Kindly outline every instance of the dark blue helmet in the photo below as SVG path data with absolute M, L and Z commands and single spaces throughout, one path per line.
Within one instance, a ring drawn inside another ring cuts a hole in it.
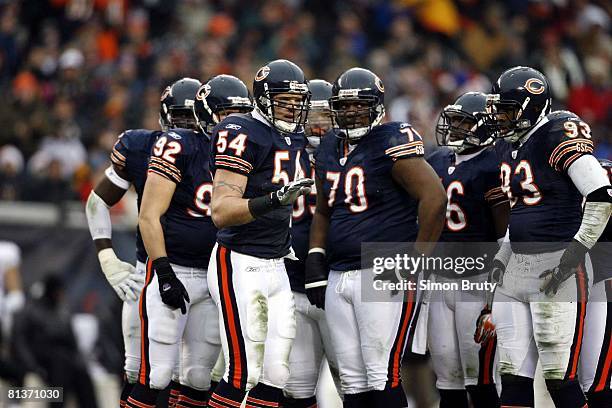
M 257 110 L 279 131 L 285 133 L 290 133 L 302 130 L 307 118 L 310 96 L 308 84 L 302 69 L 292 62 L 282 59 L 269 62 L 258 70 L 253 82 L 253 92 Z M 280 98 L 276 96 L 280 94 L 293 94 Z
M 496 95 L 493 102 L 496 113 L 496 137 L 506 138 L 510 141 L 517 141 L 539 121 L 551 111 L 551 97 L 548 83 L 546 77 L 534 68 L 517 66 L 502 73 L 492 88 L 492 94 Z
M 207 134 L 211 133 L 213 127 L 231 113 L 247 113 L 253 110 L 253 105 L 251 96 L 245 84 L 237 77 L 223 74 L 211 78 L 208 82 L 201 86 L 197 92 L 194 107 L 195 114 L 197 118 L 200 129 Z
M 384 85 L 378 76 L 369 70 L 361 68 L 351 68 L 340 75 L 334 83 L 330 100 L 330 106 L 336 126 L 344 132 L 346 137 L 352 140 L 357 140 L 367 134 L 372 128 L 381 122 L 385 114 L 384 103 Z
M 315 148 L 320 144 L 320 139 L 333 125 L 333 121 L 329 104 L 329 100 L 332 95 L 332 85 L 327 81 L 320 79 L 309 80 L 308 85 L 311 93 L 310 106 L 307 124 L 305 128 L 305 132 L 311 147 Z
M 469 92 L 462 95 L 451 105 L 446 106 L 439 115 L 438 122 L 436 126 L 436 138 L 439 146 L 446 146 L 458 153 L 474 148 L 487 146 L 493 142 L 492 134 L 490 125 L 491 121 L 490 108 L 491 98 L 486 94 L 479 92 Z
M 193 109 L 196 94 L 201 85 L 199 80 L 191 78 L 182 78 L 166 88 L 162 94 L 161 98 L 160 117 L 160 124 L 163 130 L 170 128 L 182 128 L 198 130 L 197 121 Z

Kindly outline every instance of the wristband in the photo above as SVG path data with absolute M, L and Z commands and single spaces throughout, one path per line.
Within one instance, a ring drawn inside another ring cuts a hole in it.
M 152 261 L 152 266 L 156 274 L 160 277 L 164 278 L 174 274 L 168 258 L 169 257 L 161 257 Z
M 313 247 L 315 248 L 311 248 L 308 252 L 308 254 L 315 253 L 320 253 L 324 255 L 326 255 L 326 250 L 323 248 L 317 247 Z
M 249 199 L 248 204 L 249 211 L 254 218 L 256 219 L 280 207 L 280 202 L 276 194 L 272 193 L 271 194 L 254 198 L 253 199 Z

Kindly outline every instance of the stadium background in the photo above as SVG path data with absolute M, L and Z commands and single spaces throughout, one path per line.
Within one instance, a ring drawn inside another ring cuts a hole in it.
M 610 34 L 612 3 L 604 1 L 543 1 L 415 0 L 389 1 L 271 0 L 267 1 L 143 0 L 0 0 L 0 238 L 16 242 L 22 250 L 21 272 L 26 292 L 36 297 L 36 283 L 51 273 L 65 282 L 67 311 L 87 317 L 76 324 L 94 325 L 100 335 L 85 341 L 90 363 L 95 360 L 111 374 L 121 372 L 120 303 L 100 272 L 83 213 L 83 202 L 108 164 L 108 154 L 118 134 L 129 128 L 158 128 L 159 95 L 167 84 L 185 75 L 204 80 L 215 74 L 232 73 L 250 85 L 257 68 L 273 58 L 287 58 L 299 64 L 310 78 L 322 78 L 332 82 L 341 71 L 353 66 L 364 66 L 376 72 L 385 84 L 388 119 L 411 122 L 424 137 L 428 149 L 435 148 L 434 128 L 439 110 L 464 91 L 490 90 L 490 80 L 512 65 L 529 65 L 540 69 L 549 78 L 556 109 L 569 108 L 591 124 L 597 156 L 612 159 L 612 91 L 611 84 L 612 40 Z M 136 222 L 135 197 L 130 194 L 112 211 L 117 225 L 113 238 L 118 256 L 134 262 L 133 228 Z

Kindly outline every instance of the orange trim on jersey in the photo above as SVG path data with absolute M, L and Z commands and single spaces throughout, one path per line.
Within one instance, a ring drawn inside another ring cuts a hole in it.
M 227 324 L 229 325 L 230 339 L 232 345 L 231 352 L 233 353 L 234 361 L 233 376 L 230 380 L 235 388 L 241 389 L 242 363 L 240 353 L 240 344 L 236 328 L 236 320 L 234 316 L 234 311 L 232 305 L 232 300 L 230 294 L 228 270 L 226 257 L 227 249 L 224 247 L 220 246 L 219 251 L 219 256 L 220 260 L 223 295 L 227 312 Z
M 149 166 L 155 165 L 168 171 L 173 174 L 174 174 L 180 178 L 182 174 L 180 170 L 174 165 L 164 160 L 154 157 L 153 156 L 150 160 Z
M 612 341 L 609 341 L 608 348 L 606 352 L 606 356 L 605 361 L 599 381 L 596 386 L 594 392 L 598 392 L 603 391 L 608 382 L 610 378 L 610 373 L 612 365 Z M 612 281 L 611 282 L 612 285 Z
M 393 363 L 392 380 L 391 387 L 393 388 L 398 386 L 400 382 L 400 368 L 401 358 L 402 352 L 404 348 L 404 341 L 410 321 L 412 317 L 412 313 L 414 308 L 414 291 L 408 290 L 408 299 L 406 300 L 408 309 L 404 315 L 404 319 L 401 323 L 398 341 L 396 345 L 396 349 L 394 350 Z
M 405 149 L 388 154 L 388 156 L 397 158 L 400 157 L 411 154 L 418 154 L 419 150 L 417 146 L 413 148 Z
M 489 339 L 486 350 L 485 355 L 484 363 L 483 384 L 487 385 L 492 383 L 492 376 L 490 371 L 491 367 L 491 361 L 494 357 L 495 349 L 495 343 L 496 343 L 493 339 Z
M 570 357 L 571 368 L 568 379 L 573 380 L 576 376 L 577 369 L 582 343 L 584 324 L 586 309 L 586 301 L 588 297 L 585 280 L 585 273 L 582 265 L 579 265 L 577 273 L 578 293 L 579 297 L 577 300 L 579 310 L 578 313 L 580 314 L 578 324 L 578 334 L 575 347 Z
M 139 307 L 141 326 L 141 363 L 139 377 L 139 382 L 144 385 L 146 384 L 146 368 L 148 357 L 146 342 L 148 338 L 148 333 L 146 333 L 148 319 L 145 317 L 146 311 L 146 302 L 145 298 L 146 294 L 146 290 L 152 279 L 152 261 L 147 258 L 146 273 L 145 284 L 143 287 L 139 301 Z
M 112 154 L 116 154 L 120 160 L 121 159 L 122 161 L 126 161 L 126 157 L 122 154 L 114 147 L 113 146 Z
M 552 165 L 554 158 L 559 156 L 559 151 L 563 149 L 566 146 L 568 146 L 572 144 L 582 143 L 586 143 L 593 146 L 593 142 L 590 140 L 580 138 L 582 139 L 574 139 L 565 141 L 559 144 L 553 151 L 550 156 L 549 161 Z
M 215 160 L 224 160 L 232 162 L 232 161 L 238 164 L 242 165 L 251 170 L 253 169 L 253 168 L 252 164 L 247 161 L 243 159 L 232 156 L 226 155 L 217 155 L 216 157 L 215 155 Z
M 224 168 L 231 171 L 235 169 L 239 170 L 242 173 L 249 174 L 250 172 L 251 171 L 247 168 L 241 165 L 235 164 L 222 160 L 216 160 L 214 165 L 218 168 Z
M 153 168 L 149 168 L 147 172 L 148 173 L 153 173 L 163 177 L 173 182 L 178 184 L 181 180 L 180 179 L 178 180 L 175 178 L 169 175 L 165 172 L 164 171 Z
M 154 170 L 165 173 L 169 178 L 175 179 L 180 181 L 181 179 L 181 175 L 176 173 L 169 169 L 156 163 L 154 163 L 150 162 L 148 170 Z
M 413 148 L 419 146 L 423 146 L 423 142 L 421 141 L 416 141 L 408 143 L 407 143 L 392 147 L 385 150 L 385 154 L 390 154 L 398 150 Z

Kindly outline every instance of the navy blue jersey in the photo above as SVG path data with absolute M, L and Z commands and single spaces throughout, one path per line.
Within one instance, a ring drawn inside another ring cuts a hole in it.
M 609 279 L 612 279 L 612 265 L 610 261 L 612 258 L 612 219 L 608 221 L 608 222 L 604 231 L 596 244 L 589 253 L 593 265 L 594 283 Z M 612 183 L 612 168 L 606 168 L 605 170 L 607 170 Z
M 492 259 L 497 249 L 497 236 L 491 208 L 508 202 L 507 195 L 502 191 L 499 173 L 499 161 L 495 150 L 491 148 L 486 148 L 467 160 L 456 164 L 456 154 L 448 148 L 441 148 L 434 152 L 426 159 L 439 176 L 447 193 L 448 200 L 445 226 L 438 241 L 458 243 L 452 246 L 448 245 L 439 246 L 439 250 L 445 253 L 440 256 L 467 256 L 472 253 L 476 256 L 481 256 L 485 252 L 493 252 L 485 256 L 488 260 Z M 453 271 L 438 271 L 448 277 L 458 277 Z M 486 242 L 495 244 L 488 246 L 473 244 Z M 460 243 L 468 243 L 464 247 Z M 474 269 L 474 274 L 479 272 Z
M 139 210 L 146 180 L 150 151 L 157 138 L 162 132 L 142 129 L 128 130 L 121 134 L 113 147 L 110 157 L 114 167 L 120 170 L 123 174 L 127 176 L 129 182 L 133 185 L 137 195 L 137 205 Z M 143 242 L 138 228 L 137 227 L 136 236 L 137 260 L 144 263 L 147 257 Z
M 212 195 L 212 174 L 210 170 L 210 141 L 206 135 L 188 129 L 173 129 L 160 135 L 152 148 L 148 171 L 166 178 L 177 185 L 168 209 L 161 219 L 167 255 L 171 263 L 189 267 L 207 268 L 211 252 L 215 242 L 217 230 L 212 221 L 210 203 Z
M 512 208 L 509 225 L 510 237 L 513 251 L 520 253 L 532 253 L 558 250 L 567 246 L 567 242 L 571 241 L 580 226 L 582 217 L 582 196 L 566 173 L 568 169 L 580 156 L 593 153 L 593 144 L 590 133 L 590 128 L 573 113 L 565 111 L 557 111 L 548 115 L 530 132 L 531 134 L 522 145 L 502 143 L 496 144 L 501 158 L 500 168 L 502 180 L 502 187 L 509 197 Z M 545 242 L 550 244 L 542 245 L 519 245 L 525 242 Z
M 249 114 L 233 114 L 218 124 L 213 130 L 212 159 L 214 171 L 221 169 L 245 175 L 248 179 L 243 197 L 249 199 L 265 195 L 277 190 L 284 184 L 299 177 L 298 166 L 306 144 L 306 139 L 303 133 L 281 135 L 276 129 Z M 217 241 L 222 245 L 236 252 L 266 259 L 282 258 L 289 253 L 291 243 L 289 229 L 292 207 L 287 206 L 270 212 L 247 224 L 222 228 L 217 235 Z
M 367 135 L 363 137 L 352 151 L 345 141 L 335 136 L 334 131 L 324 137 L 316 153 L 316 174 L 323 184 L 323 192 L 319 191 L 328 201 L 331 212 L 327 246 L 328 261 L 331 269 L 341 271 L 361 269 L 361 244 L 367 242 L 407 242 L 415 240 L 417 233 L 417 202 L 393 180 L 391 173 L 392 167 L 396 160 L 405 158 L 422 157 L 424 153 L 423 143 L 419 134 L 408 123 L 390 122 L 373 128 Z
M 291 228 L 290 229 L 292 247 L 298 260 L 285 259 L 285 263 L 292 291 L 305 292 L 305 262 L 309 248 L 309 236 L 310 228 L 316 205 L 316 191 L 313 185 L 311 193 L 307 196 L 300 196 L 295 202 L 293 207 Z M 305 150 L 301 156 L 300 163 L 301 167 L 299 171 L 306 177 L 314 179 L 315 175 L 315 169 L 311 164 L 309 155 Z

